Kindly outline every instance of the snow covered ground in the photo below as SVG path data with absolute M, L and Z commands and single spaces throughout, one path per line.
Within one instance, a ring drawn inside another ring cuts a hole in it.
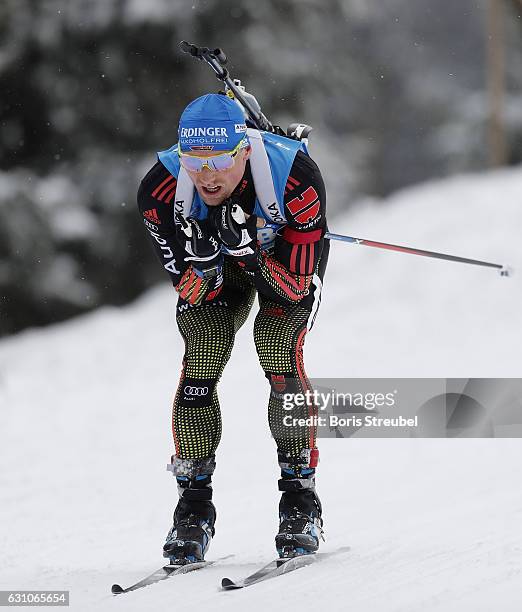
M 161 549 L 176 499 L 175 483 L 164 467 L 171 451 L 170 405 L 179 374 L 182 347 L 174 323 L 174 295 L 167 282 L 126 309 L 105 308 L 86 317 L 41 330 L 30 331 L 0 342 L 0 589 L 70 589 L 72 610 L 144 611 L 169 609 L 258 610 L 266 607 L 365 611 L 519 611 L 522 607 L 522 444 L 520 439 L 348 439 L 320 441 L 321 459 L 317 486 L 323 502 L 327 541 L 323 551 L 351 545 L 351 552 L 241 592 L 223 593 L 218 588 L 222 575 L 238 578 L 274 556 L 277 464 L 266 421 L 267 384 L 257 364 L 251 333 L 252 319 L 242 329 L 220 387 L 224 429 L 215 478 L 215 500 L 218 510 L 217 533 L 208 558 L 234 553 L 235 557 L 215 567 L 116 598 L 108 592 L 112 582 L 131 583 L 162 564 Z M 307 369 L 312 377 L 522 377 L 522 275 L 506 279 L 489 270 L 333 242 L 321 311 L 306 346 Z M 510 264 L 522 271 L 522 176 L 519 169 L 434 182 L 396 194 L 387 207 L 373 201 L 331 223 L 332 231 Z

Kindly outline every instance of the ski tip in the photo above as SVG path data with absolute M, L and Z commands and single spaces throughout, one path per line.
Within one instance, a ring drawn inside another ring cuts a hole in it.
M 111 588 L 111 592 L 114 594 L 119 594 L 123 592 L 125 590 L 118 584 L 113 584 Z
M 223 589 L 228 590 L 236 589 L 241 588 L 241 586 L 236 584 L 235 582 L 230 579 L 226 577 L 222 579 L 221 585 Z

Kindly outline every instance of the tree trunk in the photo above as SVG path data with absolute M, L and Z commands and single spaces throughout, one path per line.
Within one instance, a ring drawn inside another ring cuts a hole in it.
M 504 19 L 503 0 L 488 0 L 486 33 L 487 43 L 487 52 L 486 73 L 489 103 L 488 136 L 489 160 L 490 166 L 495 167 L 505 165 L 506 161 L 506 142 L 503 118 L 503 109 L 505 82 Z

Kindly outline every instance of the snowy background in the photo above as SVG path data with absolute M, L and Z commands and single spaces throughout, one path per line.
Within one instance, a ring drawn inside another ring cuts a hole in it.
M 138 183 L 154 162 L 155 153 L 174 144 L 179 114 L 191 99 L 221 87 L 208 67 L 179 52 L 178 43 L 183 39 L 211 47 L 223 47 L 229 56 L 229 70 L 257 96 L 267 117 L 284 127 L 295 120 L 313 125 L 312 151 L 327 181 L 329 220 L 353 208 L 366 196 L 379 198 L 380 206 L 387 206 L 385 197 L 406 186 L 458 173 L 480 171 L 488 166 L 491 104 L 488 91 L 487 44 L 493 36 L 488 9 L 494 2 L 501 12 L 499 46 L 504 55 L 502 116 L 506 141 L 506 165 L 522 163 L 522 2 L 511 0 L 317 0 L 1 0 L 0 15 L 0 336 L 66 319 L 107 304 L 124 305 L 164 278 L 134 205 Z
M 183 347 L 175 329 L 174 292 L 166 282 L 126 308 L 105 307 L 89 315 L 44 329 L 27 331 L 0 342 L 0 551 L 0 589 L 68 589 L 73 610 L 134 611 L 171 609 L 262 610 L 268 605 L 305 611 L 316 609 L 392 612 L 518 612 L 522 607 L 522 444 L 516 439 L 322 440 L 317 486 L 325 508 L 326 551 L 349 545 L 349 553 L 243 591 L 228 593 L 219 592 L 220 577 L 239 578 L 273 557 L 278 496 L 276 456 L 266 420 L 267 384 L 257 363 L 252 337 L 252 317 L 238 335 L 235 349 L 220 386 L 224 428 L 215 478 L 215 501 L 218 510 L 217 533 L 207 558 L 235 553 L 235 557 L 217 566 L 115 598 L 109 593 L 112 582 L 131 583 L 162 565 L 161 548 L 176 500 L 175 482 L 165 469 L 171 451 L 170 406 L 179 375 Z M 333 242 L 321 310 L 305 348 L 306 367 L 312 377 L 521 377 L 520 348 L 522 341 L 522 288 L 520 275 L 507 279 L 490 270 Z M 383 201 L 366 199 L 352 212 L 336 219 L 334 231 L 522 266 L 520 231 L 522 224 L 522 172 L 517 168 L 436 181 L 405 190 Z M 257 432 L 246 438 L 245 429 Z
M 259 610 L 269 605 L 306 611 L 323 607 L 366 612 L 518 612 L 522 607 L 522 446 L 518 439 L 366 439 L 322 440 L 318 487 L 325 509 L 326 551 L 350 545 L 350 553 L 241 592 L 219 592 L 220 577 L 239 578 L 273 557 L 278 504 L 276 457 L 266 418 L 268 387 L 255 355 L 251 317 L 240 333 L 220 387 L 224 426 L 215 479 L 217 533 L 208 557 L 236 555 L 219 566 L 114 599 L 109 590 L 112 582 L 131 583 L 162 565 L 161 549 L 177 498 L 175 482 L 164 468 L 171 453 L 170 410 L 180 371 L 182 344 L 175 327 L 175 295 L 152 252 L 135 207 L 136 185 L 154 161 L 154 152 L 173 144 L 179 112 L 192 98 L 220 87 L 209 70 L 178 53 L 180 39 L 226 49 L 232 70 L 259 99 L 267 116 L 284 127 L 296 119 L 314 125 L 311 150 L 327 180 L 330 229 L 335 232 L 509 264 L 522 271 L 522 44 L 521 0 L 495 0 L 502 13 L 502 49 L 505 54 L 503 116 L 506 140 L 506 168 L 487 172 L 489 104 L 486 54 L 491 0 L 386 0 L 193 0 L 3 0 L 0 4 L 0 345 L 0 589 L 68 589 L 73 610 L 159 610 L 166 609 Z M 310 377 L 522 377 L 522 285 L 520 273 L 506 280 L 491 270 L 333 242 L 321 309 L 304 351 Z

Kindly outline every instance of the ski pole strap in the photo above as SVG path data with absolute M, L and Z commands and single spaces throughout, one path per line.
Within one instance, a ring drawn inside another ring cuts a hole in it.
M 338 234 L 326 232 L 324 237 L 331 240 L 336 240 L 344 242 L 395 251 L 416 255 L 435 258 L 450 261 L 492 268 L 499 270 L 501 276 L 510 276 L 512 273 L 511 267 L 505 265 L 462 257 L 436 252 L 418 249 L 411 247 L 398 245 L 375 241 Z

